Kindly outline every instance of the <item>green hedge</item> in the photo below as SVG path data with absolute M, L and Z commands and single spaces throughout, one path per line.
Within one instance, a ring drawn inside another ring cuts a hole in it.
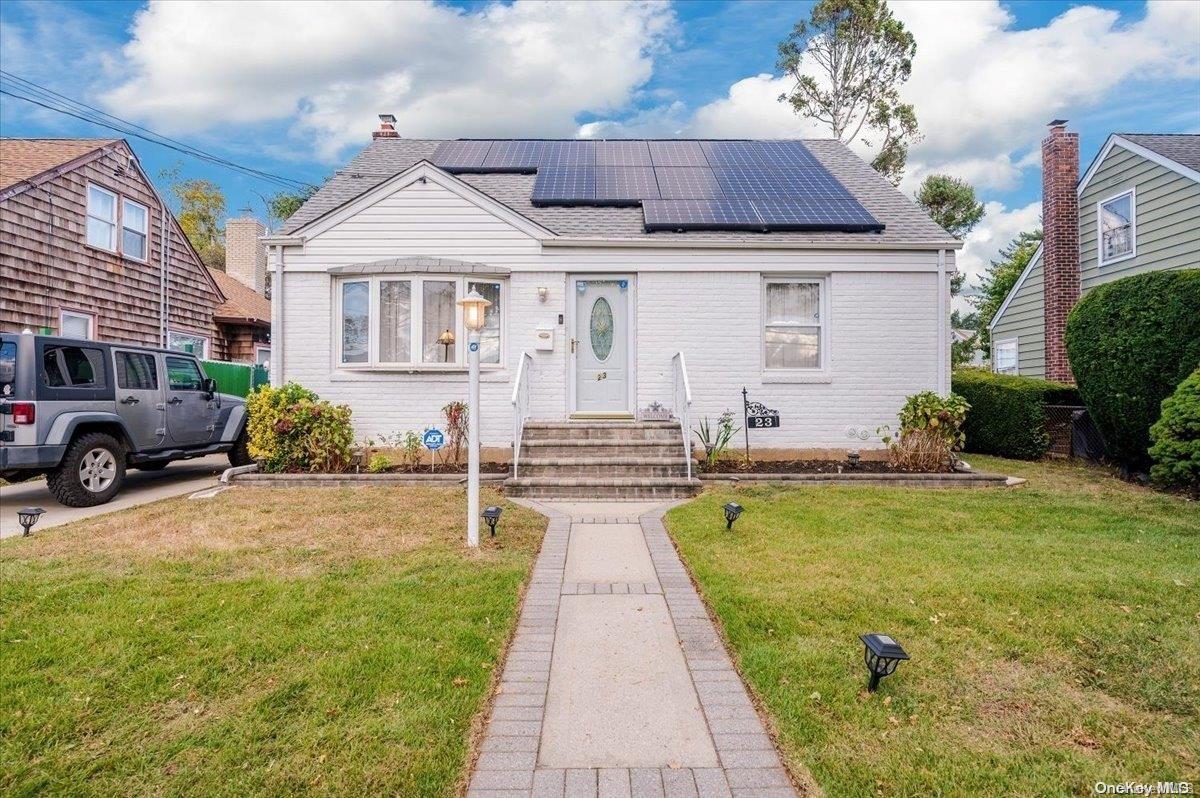
M 1083 400 L 1106 443 L 1109 455 L 1131 468 L 1144 469 L 1149 465 L 1150 428 L 1160 415 L 1162 403 L 1200 363 L 1200 269 L 1146 273 L 1114 281 L 1089 291 L 1068 315 L 1065 341 L 1072 369 Z
M 962 396 L 971 406 L 964 427 L 966 438 L 964 451 L 1028 460 L 1039 459 L 1046 454 L 1049 444 L 1045 423 L 1044 406 L 1048 404 L 1079 404 L 1079 396 L 1071 386 L 1028 377 L 996 374 L 983 369 L 963 368 L 955 371 L 952 378 L 952 391 Z
M 1151 427 L 1152 444 L 1149 453 L 1154 463 L 1151 470 L 1151 477 L 1159 485 L 1200 494 L 1200 367 L 1180 384 L 1174 394 L 1163 402 L 1160 419 Z

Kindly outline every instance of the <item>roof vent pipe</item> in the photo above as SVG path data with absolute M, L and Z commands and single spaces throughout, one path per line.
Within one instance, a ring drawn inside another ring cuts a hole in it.
M 391 114 L 379 114 L 380 124 L 380 129 L 372 133 L 373 139 L 388 138 L 400 138 L 395 128 L 396 117 Z

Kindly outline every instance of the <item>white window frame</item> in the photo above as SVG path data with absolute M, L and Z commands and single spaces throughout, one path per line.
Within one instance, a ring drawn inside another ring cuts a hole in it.
M 82 311 L 67 309 L 61 309 L 59 316 L 59 330 L 60 334 L 65 336 L 65 324 L 67 317 L 81 318 L 86 320 L 88 325 L 87 329 L 86 340 L 95 340 L 96 330 L 96 318 L 95 314 Z
M 830 360 L 829 341 L 829 279 L 827 275 L 792 275 L 764 274 L 761 281 L 759 329 L 760 343 L 760 370 L 765 377 L 801 377 L 807 375 L 828 375 Z M 791 368 L 767 368 L 766 336 L 767 320 L 767 285 L 780 283 L 793 284 L 816 284 L 819 288 L 819 316 L 818 320 L 819 334 L 819 365 L 815 367 Z
M 994 373 L 1003 374 L 1019 375 L 1019 338 L 1008 338 L 1006 339 L 998 339 L 993 342 L 992 364 Z M 1001 369 L 999 363 L 999 353 L 1001 348 L 1011 345 L 1013 353 L 1013 364 L 1010 371 Z
M 96 184 L 88 182 L 87 187 L 87 196 L 85 214 L 85 220 L 95 219 L 111 226 L 109 238 L 109 245 L 105 247 L 91 242 L 88 232 L 88 225 L 85 221 L 84 240 L 86 245 L 95 248 L 114 253 L 119 253 L 117 236 L 120 229 L 120 217 L 121 197 L 115 192 Z M 93 211 L 91 200 L 91 194 L 93 190 L 107 195 L 113 199 L 113 216 L 110 220 L 96 215 Z
M 255 364 L 263 366 L 268 371 L 270 370 L 271 354 L 271 345 L 256 345 L 254 348 L 254 356 Z M 266 354 L 266 359 L 264 362 L 261 358 L 261 353 L 265 350 Z
M 1136 187 L 1131 187 L 1100 201 L 1096 205 L 1096 213 L 1097 257 L 1099 266 L 1107 266 L 1137 257 Z M 1131 247 L 1129 252 L 1108 260 L 1104 259 L 1103 220 L 1103 206 L 1120 199 L 1126 196 L 1130 196 L 1130 239 Z
M 180 330 L 169 330 L 168 335 L 168 349 L 185 354 L 190 354 L 195 357 L 202 360 L 208 359 L 209 354 L 210 342 L 209 337 L 201 334 Z M 202 341 L 202 351 L 189 353 L 185 350 L 176 349 L 172 345 L 172 339 L 178 337 L 184 337 Z
M 123 256 L 139 262 L 148 262 L 150 254 L 150 212 L 148 206 L 122 196 L 120 204 L 121 209 L 119 229 L 120 233 L 120 249 Z M 144 256 L 140 257 L 124 252 L 124 234 L 126 230 L 144 237 Z M 133 205 L 140 209 L 144 214 L 146 230 L 140 230 L 126 225 L 126 205 Z
M 356 274 L 339 277 L 332 281 L 334 314 L 331 332 L 336 343 L 333 348 L 334 368 L 349 371 L 456 372 L 467 369 L 467 336 L 461 307 L 456 302 L 466 296 L 466 283 L 494 283 L 500 286 L 500 363 L 480 363 L 481 371 L 501 371 L 506 368 L 509 283 L 507 277 L 483 274 L 383 273 L 371 275 Z M 423 283 L 427 281 L 455 283 L 455 360 L 447 363 L 423 363 L 422 331 L 423 327 Z M 410 362 L 383 362 L 379 360 L 380 326 L 383 317 L 380 311 L 381 281 L 407 281 L 410 285 Z M 369 282 L 369 327 L 368 358 L 366 363 L 348 363 L 343 361 L 342 314 L 342 285 L 357 282 Z

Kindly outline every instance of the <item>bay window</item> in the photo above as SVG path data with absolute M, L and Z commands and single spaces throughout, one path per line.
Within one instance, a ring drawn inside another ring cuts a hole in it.
M 825 325 L 826 281 L 822 278 L 769 278 L 764 282 L 763 332 L 763 367 L 769 371 L 818 371 L 825 368 Z
M 457 301 L 474 289 L 494 304 L 487 309 L 484 328 L 480 334 L 480 360 L 486 366 L 499 367 L 503 361 L 503 341 L 504 283 L 493 280 L 477 280 L 447 275 L 411 275 L 384 274 L 376 276 L 357 276 L 340 279 L 335 284 L 337 331 L 339 342 L 337 361 L 342 367 L 403 370 L 454 370 L 466 366 L 465 327 Z

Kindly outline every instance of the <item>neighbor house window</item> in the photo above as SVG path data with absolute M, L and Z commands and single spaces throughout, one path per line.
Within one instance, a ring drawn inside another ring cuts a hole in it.
M 122 237 L 121 250 L 124 255 L 144 262 L 147 258 L 148 222 L 149 215 L 146 207 L 130 200 L 124 199 L 122 205 Z
M 94 338 L 94 316 L 85 313 L 63 310 L 60 314 L 60 333 L 62 337 L 90 340 Z
M 485 326 L 480 335 L 481 363 L 498 367 L 503 362 L 502 343 L 503 283 L 495 281 L 475 281 L 460 277 L 431 275 L 410 276 L 382 275 L 375 277 L 355 277 L 337 282 L 339 351 L 338 362 L 347 367 L 422 369 L 461 368 L 466 364 L 465 329 L 457 302 L 471 290 L 476 290 L 494 304 L 486 312 Z
M 271 351 L 270 347 L 260 347 L 255 348 L 255 361 L 257 365 L 261 366 L 269 371 L 271 358 Z
M 825 315 L 824 311 L 826 284 L 821 278 L 771 279 L 765 281 L 763 318 L 764 364 L 766 370 L 821 370 L 825 364 Z
M 168 348 L 179 351 L 187 352 L 203 359 L 208 356 L 208 338 L 200 335 L 171 331 L 168 337 Z
M 87 244 L 113 252 L 117 251 L 116 236 L 118 199 L 116 194 L 94 185 L 88 185 L 87 217 Z
M 1131 190 L 1122 194 L 1098 203 L 1098 218 L 1099 260 L 1102 265 L 1133 257 L 1136 249 L 1136 221 L 1135 192 Z
M 1005 374 L 1018 374 L 1018 339 L 1008 339 L 995 342 L 993 365 L 995 372 Z

